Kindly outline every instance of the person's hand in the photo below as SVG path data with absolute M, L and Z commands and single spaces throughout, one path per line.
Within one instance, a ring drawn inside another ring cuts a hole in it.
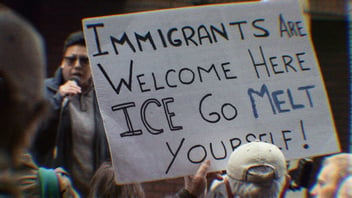
M 185 181 L 185 189 L 191 194 L 197 197 L 199 197 L 206 193 L 207 184 L 207 180 L 206 178 L 207 172 L 210 166 L 210 160 L 206 160 L 208 161 L 203 162 L 199 168 L 194 176 L 190 176 L 184 177 Z
M 72 80 L 69 80 L 64 83 L 64 84 L 59 87 L 59 91 L 60 95 L 64 97 L 65 96 L 71 96 L 81 93 L 81 87 L 77 85 L 77 83 L 76 82 Z
M 80 197 L 79 193 L 73 188 L 71 180 L 68 173 L 63 169 L 63 168 L 59 167 L 55 169 L 55 172 L 59 182 L 60 192 L 62 197 L 80 198 L 78 197 Z

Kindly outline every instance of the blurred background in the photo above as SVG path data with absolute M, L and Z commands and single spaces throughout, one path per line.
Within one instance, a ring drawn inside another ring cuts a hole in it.
M 350 54 L 349 45 L 351 26 L 348 13 L 350 13 L 349 5 L 352 1 L 344 0 L 299 0 L 304 11 L 305 18 L 320 65 L 329 97 L 335 123 L 341 146 L 343 152 L 351 152 L 352 137 L 350 127 L 352 122 L 350 116 L 350 94 L 351 96 L 350 79 L 351 73 L 349 60 Z M 46 42 L 47 64 L 47 76 L 51 77 L 61 61 L 63 43 L 67 35 L 71 32 L 82 29 L 81 21 L 83 18 L 151 10 L 188 6 L 194 6 L 218 3 L 241 2 L 247 2 L 249 1 L 223 0 L 62 0 L 58 1 L 36 0 L 3 0 L 3 4 L 15 10 L 32 23 L 43 36 Z M 144 186 L 148 197 L 162 197 L 177 191 L 183 186 L 183 178 L 169 180 L 145 183 Z M 314 158 L 314 172 L 306 178 L 312 183 L 316 173 L 316 167 L 319 166 L 320 158 Z

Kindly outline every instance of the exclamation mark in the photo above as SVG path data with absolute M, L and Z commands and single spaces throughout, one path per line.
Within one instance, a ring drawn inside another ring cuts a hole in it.
M 307 141 L 306 140 L 306 137 L 304 128 L 303 124 L 303 120 L 300 120 L 301 132 L 302 132 L 303 140 Z M 309 149 L 309 145 L 307 144 L 303 144 L 303 148 L 305 149 Z

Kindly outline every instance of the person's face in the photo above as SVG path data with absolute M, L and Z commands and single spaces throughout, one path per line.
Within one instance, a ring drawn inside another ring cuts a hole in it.
M 311 195 L 318 198 L 334 198 L 338 187 L 338 174 L 336 165 L 332 163 L 329 164 L 324 166 L 320 172 L 316 183 L 313 187 L 310 192 Z
M 88 54 L 86 47 L 81 45 L 72 45 L 66 49 L 66 51 L 64 54 L 61 67 L 62 67 L 63 75 L 65 81 L 72 79 L 73 76 L 78 76 L 80 79 L 80 86 L 84 86 L 88 84 L 91 78 L 91 71 L 89 63 Z

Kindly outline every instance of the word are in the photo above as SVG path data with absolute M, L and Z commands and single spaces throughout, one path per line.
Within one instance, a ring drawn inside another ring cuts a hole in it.
M 308 35 L 304 32 L 303 31 L 304 27 L 303 27 L 304 25 L 302 21 L 286 21 L 283 16 L 282 14 L 279 15 L 280 33 L 280 37 L 284 37 L 284 35 L 286 35 L 290 38 L 291 37 L 304 37 Z

